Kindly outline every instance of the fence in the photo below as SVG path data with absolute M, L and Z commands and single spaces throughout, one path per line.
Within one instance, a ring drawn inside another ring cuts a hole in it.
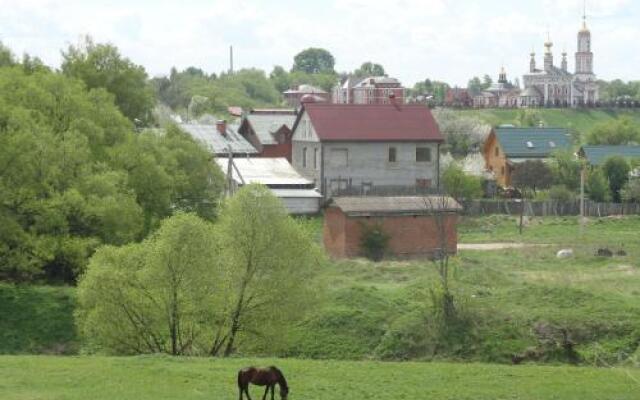
M 523 202 L 516 200 L 473 200 L 461 202 L 464 210 L 463 213 L 469 216 L 477 216 L 497 214 L 518 215 L 521 213 L 523 203 L 525 207 L 524 214 L 531 216 L 576 216 L 580 215 L 580 204 L 579 200 L 566 202 L 550 201 L 527 201 Z M 640 204 L 636 203 L 599 203 L 585 200 L 585 216 L 592 217 L 604 217 L 614 215 L 640 215 Z

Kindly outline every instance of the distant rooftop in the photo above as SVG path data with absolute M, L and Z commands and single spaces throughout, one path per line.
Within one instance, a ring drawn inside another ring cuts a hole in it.
M 257 150 L 237 132 L 238 126 L 227 124 L 226 129 L 226 134 L 224 135 L 219 132 L 215 124 L 203 124 L 183 123 L 178 125 L 182 130 L 188 133 L 195 139 L 202 143 L 214 154 L 223 156 L 227 154 L 230 148 L 233 154 L 256 154 Z
M 551 155 L 552 152 L 563 149 L 566 150 L 571 148 L 571 143 L 570 138 L 566 129 L 558 128 L 512 128 L 500 127 L 495 129 L 496 137 L 504 153 L 510 158 L 545 158 Z
M 427 214 L 436 211 L 446 211 L 455 212 L 463 209 L 453 198 L 444 196 L 424 196 L 390 197 L 363 196 L 365 197 L 334 197 L 333 204 L 341 209 L 345 214 L 355 216 L 364 216 L 386 214 Z
M 627 159 L 640 159 L 640 145 L 591 145 L 589 146 L 583 146 L 580 150 L 581 155 L 584 156 L 591 165 L 602 165 L 609 158 L 613 156 L 620 156 Z

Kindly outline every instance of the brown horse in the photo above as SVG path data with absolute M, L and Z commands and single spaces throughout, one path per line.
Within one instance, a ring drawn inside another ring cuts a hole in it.
M 249 400 L 251 400 L 248 389 L 250 383 L 260 386 L 267 386 L 262 399 L 265 400 L 268 392 L 271 390 L 271 400 L 274 400 L 274 388 L 277 383 L 280 388 L 280 393 L 281 399 L 286 400 L 289 390 L 287 383 L 281 371 L 274 366 L 271 366 L 266 368 L 248 367 L 243 369 L 238 372 L 238 387 L 240 392 L 239 399 L 243 400 L 243 391 Z

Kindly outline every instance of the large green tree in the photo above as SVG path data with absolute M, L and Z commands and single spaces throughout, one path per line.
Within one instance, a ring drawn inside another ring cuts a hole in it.
M 134 244 L 122 247 L 102 247 L 92 258 L 86 273 L 79 283 L 78 297 L 77 324 L 88 350 L 117 354 L 166 353 L 174 355 L 206 353 L 210 344 L 213 326 L 223 318 L 227 276 L 220 259 L 213 225 L 193 215 L 180 214 L 166 220 L 161 227 L 152 237 L 140 244 Z
M 175 129 L 134 133 L 133 124 L 120 113 L 112 95 L 102 88 L 88 90 L 82 82 L 44 68 L 29 70 L 20 65 L 0 69 L 0 207 L 0 280 L 25 281 L 42 278 L 71 282 L 81 273 L 94 249 L 102 244 L 120 245 L 141 239 L 158 226 L 160 220 L 179 210 L 192 211 L 208 219 L 214 218 L 223 180 L 221 171 L 211 162 L 211 153 L 187 135 Z
M 317 299 L 318 283 L 312 278 L 321 261 L 321 253 L 307 230 L 287 215 L 283 205 L 266 187 L 250 185 L 243 188 L 226 203 L 219 220 L 215 225 L 189 214 L 180 214 L 166 219 L 156 233 L 140 244 L 117 247 L 105 246 L 96 253 L 79 284 L 77 322 L 89 350 L 118 354 L 156 353 L 206 355 L 229 355 L 235 351 L 275 354 L 286 342 L 292 329 L 313 307 Z
M 332 54 L 327 50 L 320 48 L 308 48 L 295 55 L 292 71 L 300 71 L 311 74 L 320 73 L 334 73 L 335 60 Z
M 117 48 L 110 44 L 95 44 L 90 37 L 85 37 L 83 42 L 76 46 L 69 46 L 66 52 L 61 53 L 63 57 L 62 70 L 64 74 L 84 81 L 88 88 L 104 88 L 115 96 L 116 103 L 124 115 L 138 124 L 148 124 L 151 119 L 151 113 L 154 103 L 153 92 L 147 82 L 147 73 L 143 67 L 135 64 L 127 58 L 122 56 Z
M 593 129 L 589 133 L 587 137 L 588 144 L 595 145 L 617 145 L 640 144 L 640 127 L 635 121 L 628 117 L 621 117 L 613 121 L 601 122 L 595 125 Z
M 286 210 L 279 200 L 265 186 L 249 185 L 239 191 L 223 208 L 218 224 L 223 259 L 232 273 L 231 278 L 232 295 L 229 299 L 229 317 L 216 336 L 220 338 L 214 352 L 229 355 L 239 346 L 264 351 L 275 351 L 288 337 L 292 321 L 300 320 L 306 312 L 312 308 L 319 282 L 313 280 L 314 272 L 321 264 L 321 254 L 311 235 L 286 214 Z M 256 340 L 257 335 L 263 340 Z
M 383 66 L 377 63 L 373 63 L 369 61 L 370 62 L 364 62 L 359 68 L 355 70 L 353 74 L 357 77 L 380 76 L 385 76 L 385 70 Z
M 614 202 L 621 202 L 621 189 L 627 184 L 629 177 L 630 165 L 622 156 L 614 156 L 607 159 L 602 166 L 602 170 L 608 181 L 612 198 Z

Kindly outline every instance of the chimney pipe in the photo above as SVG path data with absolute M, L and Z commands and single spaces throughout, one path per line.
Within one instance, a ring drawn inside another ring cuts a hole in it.
M 226 136 L 227 132 L 226 127 L 226 120 L 217 120 L 216 123 L 216 128 L 219 133 L 224 136 Z

